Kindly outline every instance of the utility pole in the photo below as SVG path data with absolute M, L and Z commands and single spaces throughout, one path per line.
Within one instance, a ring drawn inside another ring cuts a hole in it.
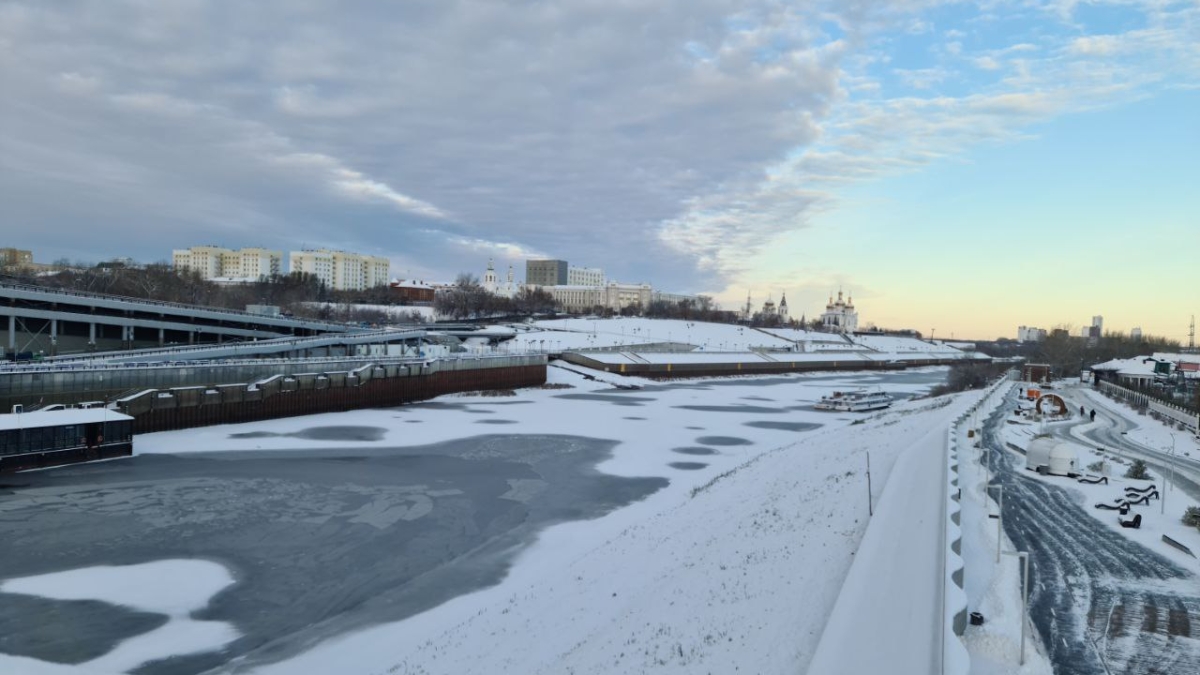
M 869 516 L 873 516 L 873 502 L 871 486 L 870 461 L 869 451 L 866 452 L 866 473 L 868 492 Z
M 1189 351 L 1195 351 L 1195 317 L 1196 316 L 1192 315 L 1189 327 L 1189 340 L 1188 347 Z

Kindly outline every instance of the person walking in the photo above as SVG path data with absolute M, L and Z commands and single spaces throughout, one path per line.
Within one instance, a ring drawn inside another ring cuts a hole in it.
M 1090 412 L 1090 418 L 1092 422 L 1094 422 L 1096 414 L 1095 410 L 1093 408 Z

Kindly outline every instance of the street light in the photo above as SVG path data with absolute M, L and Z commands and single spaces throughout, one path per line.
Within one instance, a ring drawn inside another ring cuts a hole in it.
M 1167 494 L 1167 489 L 1174 480 L 1175 464 L 1175 437 L 1173 433 L 1169 433 L 1172 439 L 1172 444 L 1171 449 L 1168 455 L 1170 459 L 1171 468 L 1170 481 L 1165 481 L 1163 493 L 1160 499 L 1160 515 L 1165 515 L 1165 502 Z
M 996 489 L 999 493 L 999 497 L 998 501 L 999 505 L 997 538 L 996 561 L 997 565 L 1000 561 L 1002 537 L 1003 535 L 1002 525 L 1003 519 L 1003 485 L 996 485 L 994 486 L 987 486 L 987 489 Z
M 1025 626 L 1027 619 L 1026 615 L 1027 609 L 1027 602 L 1029 585 L 1028 580 L 1028 566 L 1029 556 L 1028 552 L 1020 551 L 1015 552 L 1005 552 L 1006 555 L 1016 556 L 1021 560 L 1022 566 L 1022 600 L 1021 623 L 1021 640 L 1020 665 L 1024 666 L 1025 658 L 1026 630 Z

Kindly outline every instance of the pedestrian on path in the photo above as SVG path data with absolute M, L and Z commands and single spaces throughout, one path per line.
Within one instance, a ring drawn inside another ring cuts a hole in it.
M 1090 412 L 1090 418 L 1092 422 L 1094 422 L 1096 414 L 1095 410 L 1093 408 Z

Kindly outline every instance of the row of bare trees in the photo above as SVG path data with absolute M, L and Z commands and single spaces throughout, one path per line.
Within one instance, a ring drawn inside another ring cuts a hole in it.
M 550 294 L 541 288 L 524 287 L 512 298 L 492 294 L 481 285 L 478 278 L 468 273 L 464 273 L 457 276 L 454 287 L 440 291 L 435 297 L 434 308 L 438 315 L 458 320 L 510 315 L 529 316 L 557 312 L 558 304 Z

